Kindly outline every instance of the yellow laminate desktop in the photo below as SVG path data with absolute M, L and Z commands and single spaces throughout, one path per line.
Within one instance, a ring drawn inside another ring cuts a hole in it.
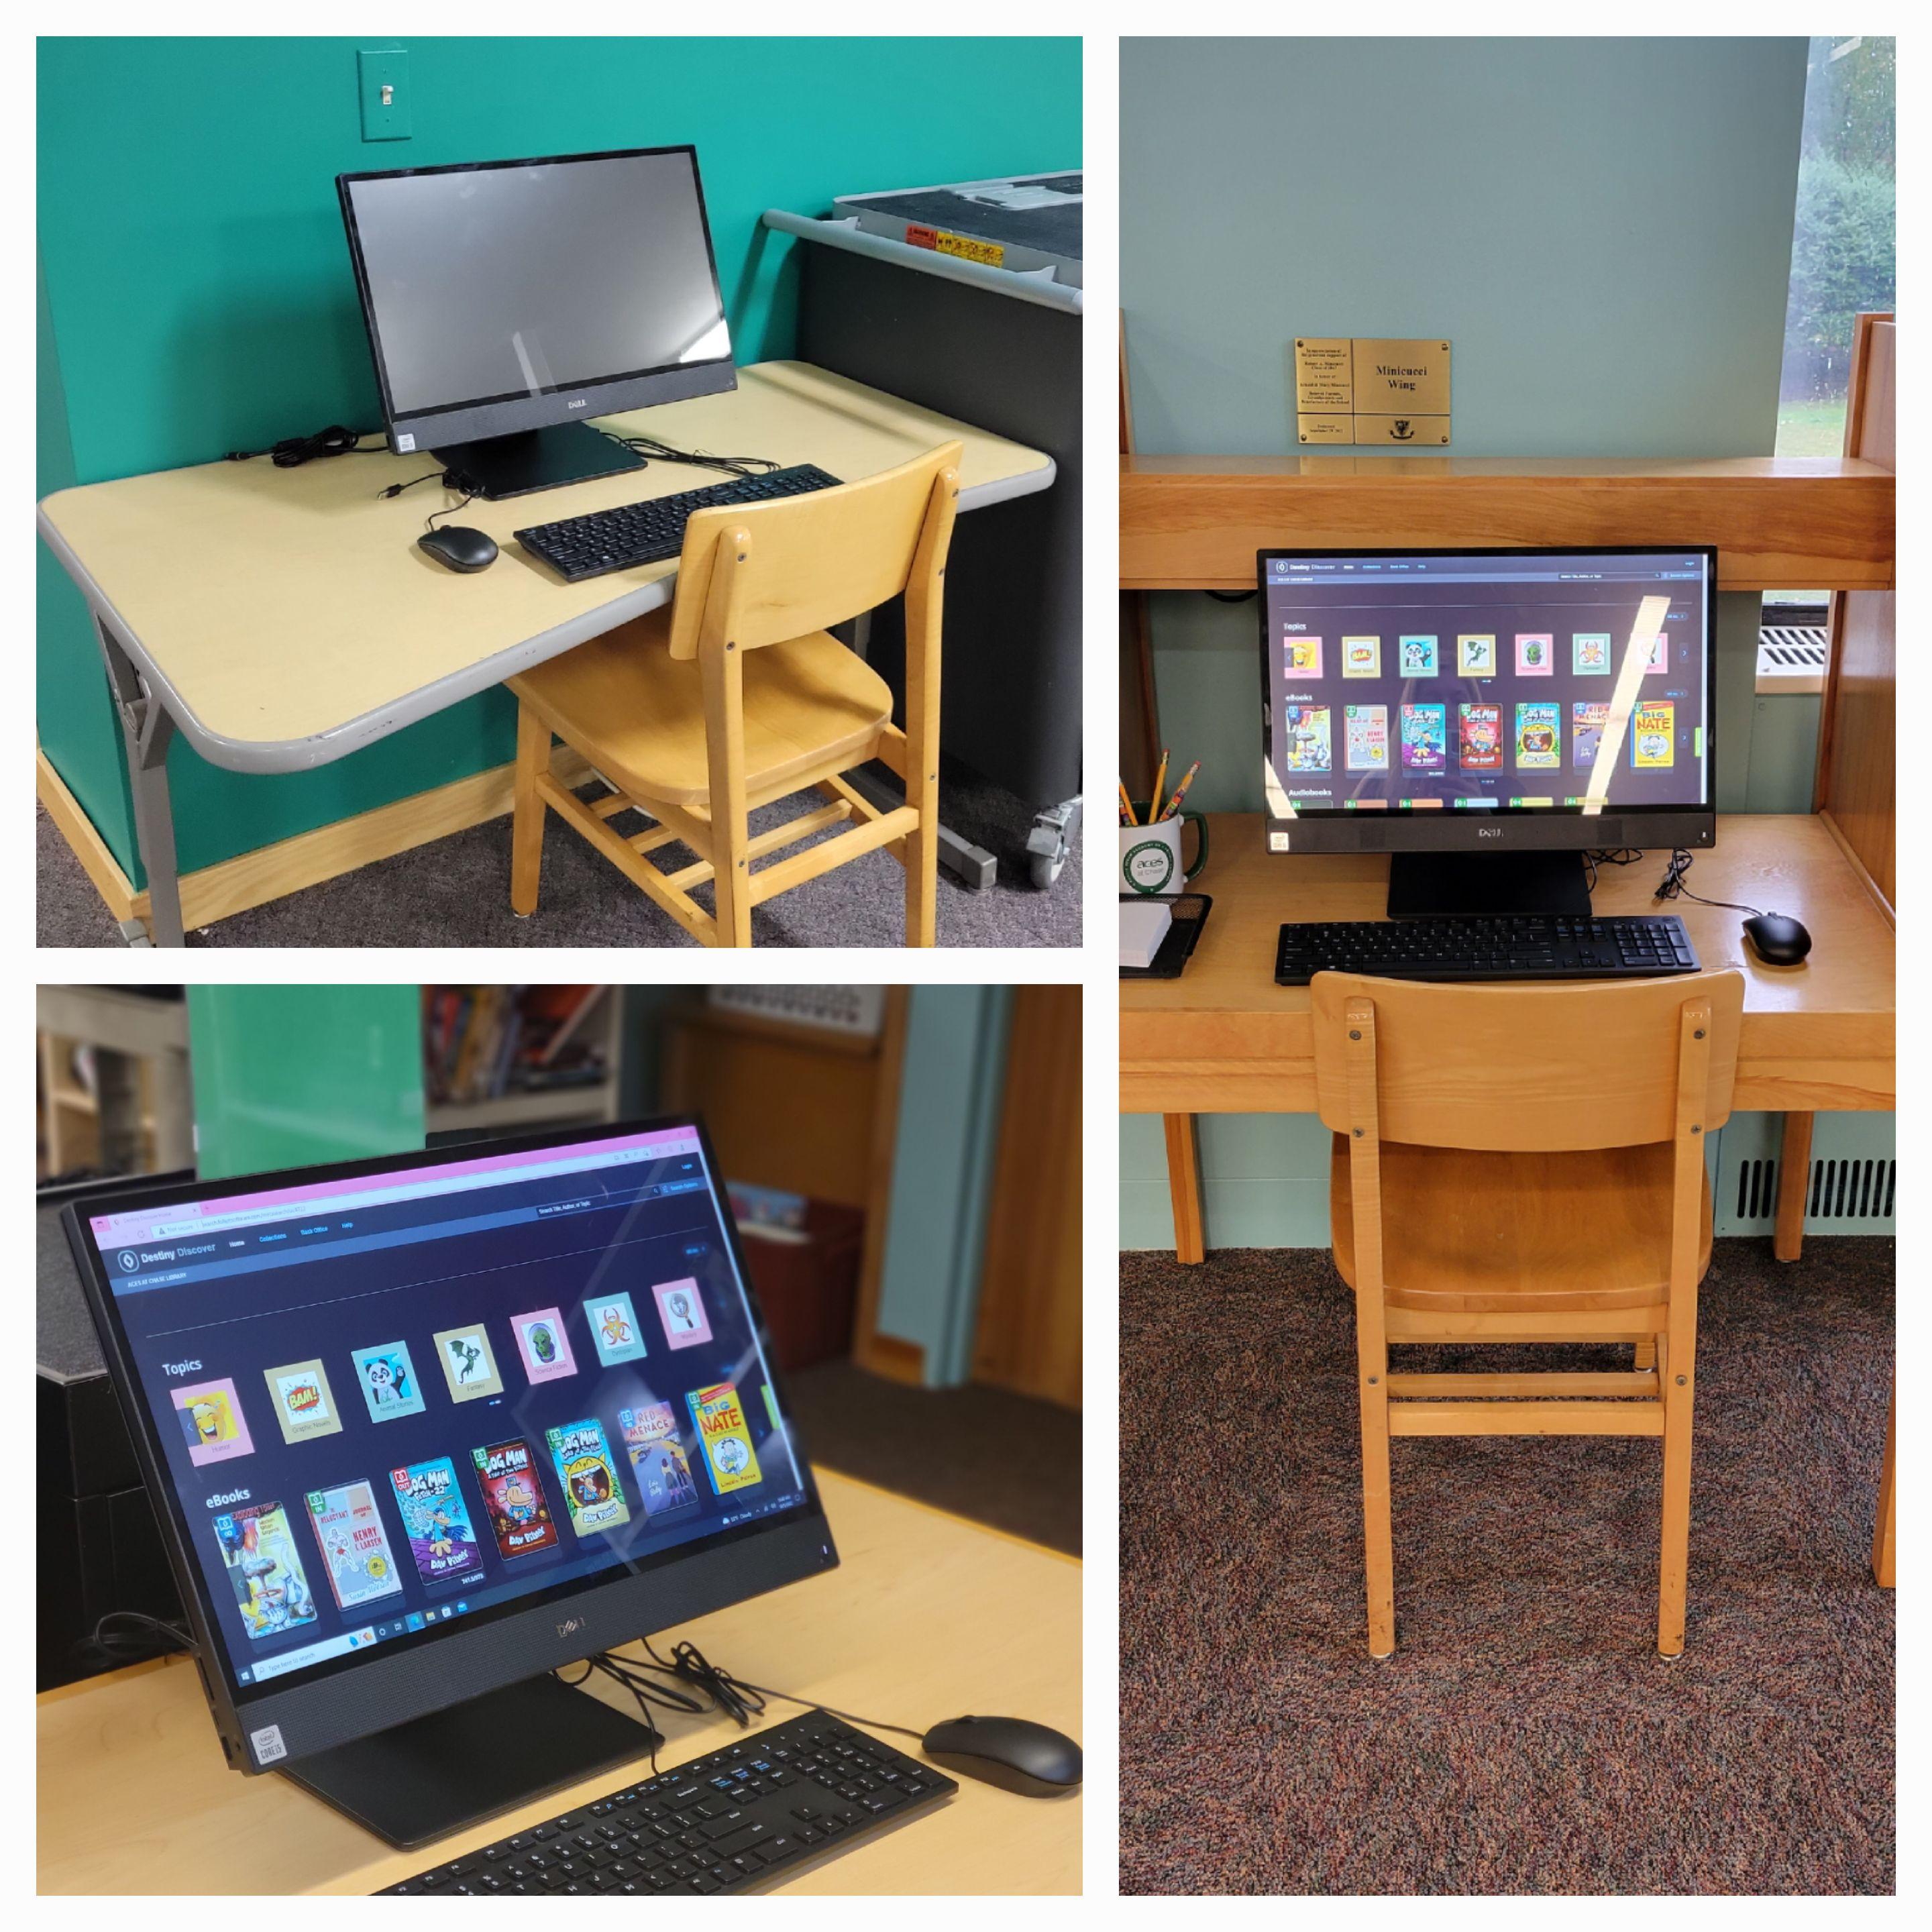
M 678 1628 L 712 1660 L 748 1681 L 783 1688 L 858 1714 L 919 1728 L 969 1712 L 1024 1716 L 1081 1738 L 1081 1566 L 1070 1558 L 824 1470 L 820 1489 L 842 1561 L 839 1570 Z M 416 1852 L 398 1853 L 282 1778 L 245 1778 L 226 1768 L 191 1661 L 170 1659 L 45 1694 L 38 1710 L 38 1891 L 64 1894 L 371 1892 L 649 1774 L 646 1758 Z M 1081 1884 L 1081 1796 L 1033 1800 L 963 1778 L 955 1799 L 802 1870 L 778 1888 L 794 1894 L 1076 1893 Z M 724 1717 L 661 1713 L 665 1770 L 743 1736 Z M 628 1694 L 598 1676 L 586 1692 L 631 1709 Z M 772 1702 L 760 1724 L 781 1722 L 798 1707 Z M 917 1754 L 914 1741 L 886 1735 L 886 1741 Z

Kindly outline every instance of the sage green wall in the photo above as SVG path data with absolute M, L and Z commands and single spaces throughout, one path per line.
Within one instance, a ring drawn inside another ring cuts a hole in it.
M 198 1172 L 203 1179 L 422 1150 L 424 1144 L 419 988 L 410 986 L 190 986 L 188 996 Z
M 1454 341 L 1454 453 L 1466 455 L 1713 456 L 1769 454 L 1773 446 L 1803 103 L 1807 43 L 1791 39 L 1135 40 L 1121 44 L 1121 275 L 1137 446 L 1147 452 L 1283 452 L 1294 447 L 1292 348 L 1294 334 L 1440 335 Z M 1190 800 L 1209 811 L 1260 808 L 1255 608 L 1191 592 L 1153 597 L 1150 622 L 1162 732 L 1177 760 L 1203 761 Z M 1325 1243 L 1325 1138 L 1310 1119 L 1228 1115 L 1200 1124 L 1208 1238 L 1214 1246 Z M 1719 804 L 1725 808 L 1804 808 L 1809 796 L 1809 738 L 1786 712 L 1760 716 L 1754 686 L 1757 598 L 1719 598 Z M 1129 1116 L 1121 1120 L 1122 1245 L 1172 1245 L 1159 1123 Z
M 44 39 L 39 43 L 39 210 L 44 278 L 40 404 L 57 419 L 44 428 L 40 491 L 216 458 L 338 421 L 371 426 L 380 420 L 332 182 L 338 172 L 688 141 L 697 144 L 736 356 L 746 362 L 791 352 L 796 296 L 790 242 L 758 226 L 766 206 L 823 213 L 836 193 L 1078 165 L 1082 150 L 1078 40 L 444 38 L 373 34 L 358 38 Z M 190 869 L 509 759 L 514 749 L 512 706 L 492 692 L 320 772 L 262 779 L 218 771 L 177 743 L 170 758 L 181 865 Z M 134 842 L 104 683 L 80 597 L 44 559 L 40 590 L 40 729 L 49 754 L 130 872 Z M 365 144 L 360 139 L 356 50 L 400 45 L 409 50 L 413 139 Z M 354 585 L 344 585 L 344 621 L 352 621 Z

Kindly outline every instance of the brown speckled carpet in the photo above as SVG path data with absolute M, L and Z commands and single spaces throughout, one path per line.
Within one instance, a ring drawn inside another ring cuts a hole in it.
M 1654 1441 L 1594 1438 L 1398 1439 L 1393 1449 L 1398 1654 L 1378 1665 L 1366 1653 L 1351 1299 L 1322 1251 L 1224 1250 L 1195 1268 L 1154 1254 L 1121 1257 L 1121 1888 L 1128 1894 L 1884 1894 L 1894 1887 L 1893 1593 L 1874 1586 L 1868 1566 L 1892 1358 L 1892 1243 L 1874 1238 L 1813 1238 L 1800 1264 L 1775 1264 L 1767 1240 L 1720 1240 L 1702 1294 L 1687 1651 L 1672 1664 L 1654 1654 L 1660 1448 Z M 1628 1366 L 1628 1349 L 1405 1350 L 1406 1367 Z

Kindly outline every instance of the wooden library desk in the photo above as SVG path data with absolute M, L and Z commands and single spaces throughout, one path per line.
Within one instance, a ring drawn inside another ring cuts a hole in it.
M 1026 1716 L 1081 1738 L 1081 1566 L 1072 1559 L 822 1469 L 820 1490 L 843 1560 L 838 1570 L 680 1627 L 678 1632 L 737 1675 L 866 1715 L 920 1727 L 970 1712 Z M 47 1692 L 38 1700 L 38 1891 L 59 1894 L 368 1893 L 649 1774 L 646 1758 L 416 1852 L 398 1852 L 281 1778 L 242 1776 L 227 1770 L 190 1661 L 170 1658 Z M 1034 1800 L 965 1778 L 949 1804 L 802 1870 L 781 1888 L 789 1894 L 1077 1893 L 1081 1888 L 1081 1796 Z M 667 1770 L 742 1736 L 725 1717 L 661 1713 Z M 628 1694 L 598 1676 L 587 1692 L 631 1710 Z M 779 1723 L 796 1708 L 772 1702 L 761 1723 Z

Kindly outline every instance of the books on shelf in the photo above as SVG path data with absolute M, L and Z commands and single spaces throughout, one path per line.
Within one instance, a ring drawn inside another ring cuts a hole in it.
M 600 1084 L 610 1072 L 604 1040 L 585 1023 L 609 992 L 604 986 L 445 986 L 422 988 L 422 1032 L 425 1094 L 430 1105 L 463 1105 L 524 1092 Z

